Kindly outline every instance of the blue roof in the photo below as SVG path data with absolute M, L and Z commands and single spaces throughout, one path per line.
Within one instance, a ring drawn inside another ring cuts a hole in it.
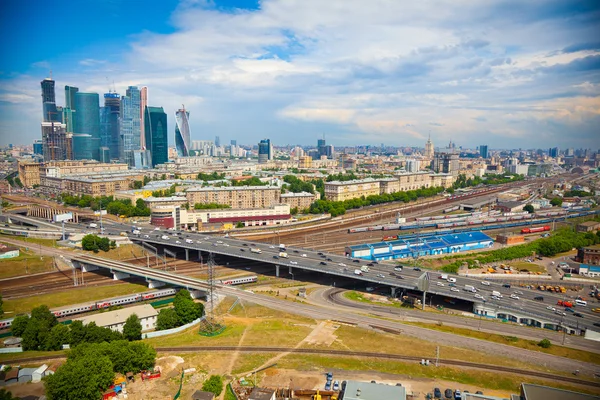
M 592 272 L 600 272 L 600 266 L 590 265 L 589 266 L 589 271 Z
M 389 247 L 390 243 L 393 246 L 410 245 L 408 252 L 433 248 L 441 248 L 450 245 L 463 245 L 477 242 L 488 241 L 494 241 L 491 237 L 479 231 L 470 231 L 472 232 L 426 236 L 428 237 L 421 237 L 419 241 L 415 238 L 407 239 L 402 239 L 386 242 L 378 242 L 370 244 L 364 244 L 348 246 L 351 250 L 362 250 L 370 248 L 382 248 Z M 394 253 L 405 251 L 403 250 L 394 250 Z M 421 245 L 417 245 L 420 241 Z

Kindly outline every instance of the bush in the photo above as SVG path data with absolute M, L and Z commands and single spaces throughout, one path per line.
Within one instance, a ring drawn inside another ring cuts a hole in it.
M 208 380 L 207 380 L 203 383 L 202 390 L 204 391 L 211 392 L 218 396 L 220 395 L 223 389 L 223 383 L 222 379 L 220 375 L 211 375 Z
M 543 348 L 546 349 L 550 348 L 552 344 L 551 345 L 551 341 L 546 338 L 542 340 L 537 344 L 538 346 Z

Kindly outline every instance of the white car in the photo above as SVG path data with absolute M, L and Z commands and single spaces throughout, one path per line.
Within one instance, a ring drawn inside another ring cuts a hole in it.
M 181 244 L 181 242 L 177 240 L 175 243 L 177 244 Z
M 157 227 L 153 229 L 156 231 L 160 231 L 160 229 L 161 228 Z
M 301 257 L 307 257 L 307 255 L 306 254 L 302 254 Z
M 222 244 L 223 244 L 223 242 L 219 240 L 215 243 Z
M 439 282 L 437 282 L 437 286 L 439 286 L 443 287 L 445 285 L 443 283 Z
M 225 247 L 229 247 L 229 244 L 223 243 L 224 248 Z
M 481 296 L 483 295 L 478 294 L 475 294 L 474 297 L 480 299 L 484 298 Z
M 292 260 L 291 262 L 290 260 L 290 264 L 297 265 L 298 263 L 297 262 Z
M 450 290 L 454 292 L 458 292 L 460 291 L 459 289 L 455 287 L 451 287 Z
M 169 236 L 165 235 L 164 234 L 161 238 L 164 240 L 168 240 L 169 238 Z
M 381 278 L 385 278 L 385 275 L 381 274 L 377 274 L 377 277 Z
M 510 297 L 511 299 L 515 299 L 518 300 L 519 298 L 520 297 L 515 294 L 511 294 Z
M 276 247 L 272 246 L 269 246 L 270 249 L 274 249 Z
M 517 290 L 517 291 L 514 292 L 514 294 L 519 295 L 523 295 L 523 292 Z
M 144 235 L 144 238 L 149 238 L 149 235 Z
M 556 309 L 555 314 L 559 315 L 566 316 L 566 313 L 564 312 L 559 311 L 561 310 L 557 310 Z
M 346 267 L 346 264 L 342 263 L 340 263 L 337 265 L 344 267 Z
M 197 244 L 201 244 L 202 242 L 198 240 L 199 241 L 196 241 Z
M 551 306 L 547 306 L 547 309 L 552 311 L 556 311 L 555 307 Z
M 490 282 L 486 281 L 482 281 L 481 284 L 486 286 L 490 286 Z

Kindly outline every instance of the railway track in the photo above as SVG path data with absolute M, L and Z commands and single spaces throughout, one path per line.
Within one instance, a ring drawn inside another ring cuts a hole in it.
M 419 362 L 423 359 L 428 359 L 431 355 L 419 356 L 412 356 L 396 354 L 324 349 L 288 348 L 261 346 L 257 347 L 245 346 L 184 346 L 182 347 L 159 347 L 155 348 L 157 352 L 164 353 L 217 352 L 270 353 L 287 353 L 302 354 L 323 355 L 341 357 L 356 357 L 370 359 L 375 358 L 399 361 Z M 500 366 L 493 364 L 476 363 L 465 361 L 449 359 L 439 359 L 438 365 L 479 369 L 485 371 L 500 372 L 545 379 L 569 383 L 596 388 L 600 388 L 600 382 L 592 381 L 561 375 L 543 372 Z M 57 360 L 66 358 L 65 355 L 61 355 L 24 358 L 11 360 L 11 363 L 31 363 L 35 361 Z

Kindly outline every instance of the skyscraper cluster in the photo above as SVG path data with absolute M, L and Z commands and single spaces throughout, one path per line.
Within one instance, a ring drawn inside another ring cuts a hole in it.
M 51 77 L 41 81 L 43 114 L 42 127 L 42 150 L 45 161 L 73 159 L 77 160 L 90 159 L 105 162 L 117 161 L 126 163 L 135 168 L 148 168 L 168 161 L 168 149 L 167 116 L 161 107 L 148 107 L 148 87 L 129 86 L 123 96 L 112 90 L 104 94 L 104 105 L 100 106 L 100 96 L 96 93 L 81 93 L 77 87 L 65 86 L 65 107 L 56 106 L 55 93 L 55 82 Z M 189 113 L 184 110 L 186 131 L 182 147 L 189 150 Z

